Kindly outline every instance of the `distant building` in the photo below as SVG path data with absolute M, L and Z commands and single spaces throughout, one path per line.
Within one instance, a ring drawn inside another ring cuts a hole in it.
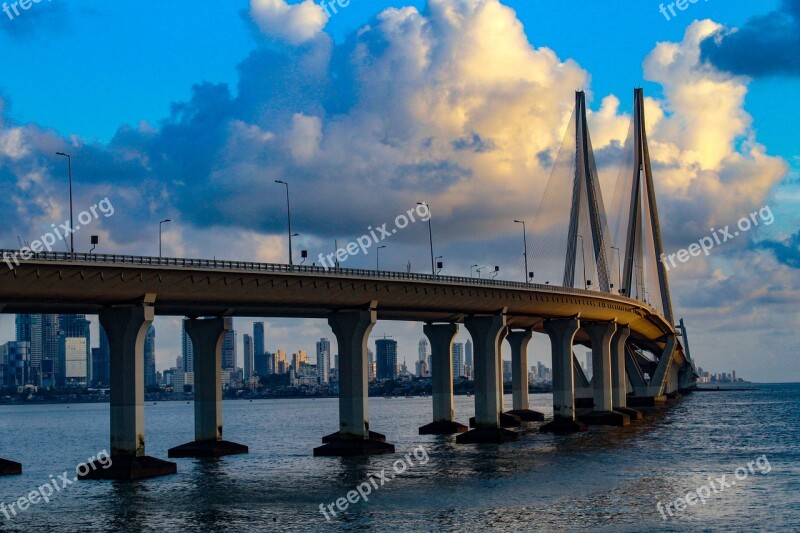
M 178 367 L 185 372 L 193 372 L 194 368 L 193 364 L 194 362 L 194 349 L 190 338 L 186 330 L 186 324 L 188 319 L 184 319 L 182 322 L 182 366 Z
M 452 358 L 453 378 L 456 379 L 464 375 L 464 343 L 453 343 L 452 348 Z
M 330 353 L 331 347 L 329 339 L 325 338 L 321 338 L 316 344 L 316 356 L 317 362 L 316 366 L 319 384 L 326 384 L 329 382 L 330 366 Z
M 85 387 L 87 383 L 87 368 L 86 345 L 86 339 L 82 337 L 78 338 L 72 337 L 64 338 L 64 356 L 63 360 L 64 366 L 64 385 L 69 386 Z
M 110 348 L 108 338 L 102 326 L 98 329 L 100 338 L 99 347 L 92 349 L 92 366 L 91 385 L 97 387 L 110 387 Z
M 428 347 L 429 345 L 427 339 L 423 337 L 420 339 L 418 347 L 418 361 L 427 361 L 428 353 Z
M 248 334 L 244 334 L 243 337 L 243 374 L 245 383 L 249 381 L 254 372 L 255 361 L 254 342 L 253 338 Z
M 376 368 L 374 352 L 370 349 L 368 349 L 367 359 L 368 369 L 368 381 L 372 382 L 375 378 L 376 372 Z M 335 358 L 336 360 L 336 367 L 338 371 L 338 354 Z
M 397 343 L 394 339 L 385 338 L 376 340 L 376 359 L 377 367 L 376 378 L 380 380 L 383 379 L 394 379 L 397 368 Z
M 144 351 L 144 381 L 145 387 L 158 387 L 158 382 L 156 372 L 155 343 L 155 336 L 156 334 L 154 326 L 151 325 L 149 328 L 145 338 Z
M 473 349 L 473 345 L 470 339 L 467 339 L 465 346 L 465 362 L 464 375 L 470 380 L 474 379 L 474 368 Z
M 503 360 L 503 382 L 507 382 L 512 380 L 512 362 L 510 361 Z
M 20 387 L 31 384 L 31 375 L 30 346 L 28 342 L 19 342 L 13 341 L 0 346 L 0 385 L 7 387 Z
M 237 367 L 237 357 L 236 334 L 235 330 L 233 328 L 233 319 L 230 317 L 225 317 L 224 319 L 226 327 L 228 330 L 224 338 L 222 348 L 222 366 L 223 370 L 235 371 Z
M 585 357 L 584 373 L 585 373 L 587 379 L 592 380 L 593 372 L 592 351 L 587 351 Z
M 264 333 L 264 322 L 254 322 L 253 327 L 253 340 L 254 358 L 264 354 L 266 351 L 264 342 L 265 338 Z
M 418 360 L 416 363 L 416 375 L 419 377 L 429 377 L 430 373 L 425 360 Z

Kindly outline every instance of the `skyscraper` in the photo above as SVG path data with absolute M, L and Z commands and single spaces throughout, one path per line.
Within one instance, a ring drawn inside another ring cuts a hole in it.
M 92 377 L 91 381 L 93 386 L 100 387 L 108 387 L 110 384 L 110 348 L 108 338 L 102 326 L 99 329 L 100 337 L 99 348 L 92 350 Z
M 254 359 L 265 353 L 264 336 L 264 322 L 254 322 L 253 327 L 253 343 Z
M 453 376 L 454 379 L 458 378 L 464 375 L 464 343 L 453 343 L 452 348 L 452 354 Z
M 184 319 L 182 322 L 182 352 L 181 356 L 183 365 L 181 370 L 185 372 L 193 372 L 194 354 L 193 346 L 190 338 L 186 330 L 186 324 L 188 319 Z
M 326 384 L 329 382 L 330 362 L 330 341 L 326 338 L 321 338 L 316 344 L 317 366 L 317 371 L 320 384 Z
M 585 375 L 588 380 L 591 380 L 593 375 L 593 370 L 592 351 L 587 351 L 585 355 L 585 365 L 584 369 Z
M 376 360 L 377 366 L 376 379 L 393 379 L 397 370 L 397 341 L 384 337 L 385 338 L 376 340 Z
M 428 340 L 424 337 L 420 339 L 418 349 L 418 361 L 427 361 L 428 351 Z
M 473 357 L 473 345 L 470 338 L 466 340 L 465 347 L 465 359 L 464 364 L 471 368 L 474 366 Z
M 155 344 L 155 328 L 151 325 L 149 328 L 145 338 L 144 351 L 144 381 L 145 387 L 155 387 L 158 385 L 156 377 Z
M 243 334 L 243 356 L 244 360 L 243 365 L 244 379 L 247 383 L 253 374 L 255 364 L 254 357 L 254 345 L 253 338 L 248 334 Z
M 57 348 L 57 362 L 54 366 L 55 381 L 57 386 L 65 386 L 69 378 L 69 384 L 75 386 L 85 386 L 91 370 L 90 365 L 91 352 L 90 347 L 90 321 L 86 319 L 84 315 L 46 315 L 53 318 L 47 318 L 45 324 L 52 334 L 52 327 L 57 326 L 56 338 Z M 71 339 L 81 339 L 84 352 L 80 358 L 84 367 L 81 372 L 76 369 L 78 357 L 74 352 L 78 344 L 74 342 L 69 344 L 69 351 L 67 341 Z M 67 354 L 70 350 L 71 362 L 68 377 L 67 372 Z M 51 345 L 53 338 L 45 339 L 46 344 Z
M 233 319 L 230 317 L 225 317 L 224 320 L 228 330 L 223 340 L 222 353 L 222 369 L 235 372 L 237 367 L 236 333 L 233 327 Z

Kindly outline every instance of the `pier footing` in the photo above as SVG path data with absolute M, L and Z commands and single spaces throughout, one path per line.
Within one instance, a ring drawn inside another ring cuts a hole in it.
M 525 422 L 544 421 L 545 419 L 544 414 L 539 412 L 528 409 L 516 409 L 506 412 L 505 414 L 518 417 L 521 421 Z
M 630 407 L 657 407 L 664 406 L 667 401 L 667 396 L 627 396 L 627 405 Z
M 585 424 L 590 425 L 626 426 L 630 424 L 630 416 L 616 411 L 594 411 L 578 417 L 579 421 Z
M 640 411 L 626 407 L 614 407 L 614 411 L 620 413 L 627 415 L 630 417 L 631 422 L 636 421 L 643 421 L 643 415 Z
M 169 449 L 168 454 L 168 458 L 197 458 L 220 457 L 228 455 L 245 454 L 249 453 L 249 449 L 247 446 L 232 442 L 223 440 L 216 441 L 194 441 Z
M 22 471 L 22 466 L 20 463 L 4 459 L 0 459 L 0 476 L 17 475 L 21 475 Z
M 425 425 L 419 428 L 419 435 L 449 435 L 458 433 L 459 434 L 467 432 L 468 428 L 464 425 L 453 421 L 441 421 L 437 422 L 433 422 Z
M 505 413 L 501 412 L 499 415 L 499 423 L 501 428 L 512 428 L 521 426 L 521 417 L 514 414 Z M 469 420 L 469 428 L 476 428 L 476 418 L 472 416 Z
M 485 443 L 502 443 L 517 439 L 519 438 L 519 434 L 509 430 L 501 428 L 477 428 L 456 436 L 456 442 L 460 444 Z
M 569 418 L 559 417 L 555 417 L 552 421 L 544 425 L 540 428 L 540 432 L 546 432 L 560 435 L 586 431 L 588 428 L 586 424 Z
M 378 455 L 395 453 L 395 446 L 385 442 L 385 435 L 370 431 L 368 439 L 361 439 L 348 436 L 343 438 L 339 432 L 328 435 L 322 438 L 323 445 L 314 449 L 313 453 L 315 457 L 330 456 L 346 457 L 372 455 Z
M 103 464 L 95 460 L 88 464 L 89 472 L 83 475 L 79 474 L 77 479 L 84 480 L 115 480 L 130 481 L 173 474 L 177 474 L 177 467 L 175 463 L 148 456 L 133 457 L 129 456 L 113 456 Z

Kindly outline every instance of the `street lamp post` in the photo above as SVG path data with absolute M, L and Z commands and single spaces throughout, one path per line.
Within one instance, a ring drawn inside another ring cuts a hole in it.
M 584 241 L 582 235 L 578 234 L 573 234 L 570 236 L 575 236 L 581 239 L 582 262 L 583 266 L 583 277 L 584 289 L 588 288 L 587 287 L 586 270 L 585 260 Z
M 432 276 L 436 277 L 435 267 L 435 263 L 433 246 L 432 235 L 432 216 L 431 212 L 430 207 L 427 203 L 423 202 L 417 202 L 417 205 L 423 205 L 427 207 L 429 215 L 428 224 L 429 222 L 429 234 L 430 250 L 431 262 Z
M 56 155 L 62 156 L 68 159 L 69 190 L 70 216 L 70 227 L 71 231 L 70 236 L 70 247 L 71 255 L 74 259 L 74 232 L 73 209 L 72 175 L 71 168 L 71 157 L 69 154 L 62 152 L 57 152 Z
M 521 223 L 523 227 L 524 250 L 524 254 L 525 274 L 524 273 L 526 283 L 530 283 L 530 277 L 528 267 L 528 254 L 526 232 L 526 225 L 525 221 L 519 220 L 515 220 L 514 223 Z
M 281 184 L 285 185 L 286 189 L 287 211 L 288 224 L 289 246 L 289 265 L 292 266 L 293 265 L 292 242 L 292 235 L 291 216 L 290 205 L 289 184 L 282 180 L 275 180 L 275 183 Z
M 163 257 L 162 256 L 162 225 L 165 223 L 170 223 L 172 219 L 165 219 L 159 222 L 159 258 Z
M 382 245 L 377 247 L 376 252 L 376 271 L 380 271 L 379 264 L 380 254 L 380 250 L 387 247 L 386 245 Z
M 611 247 L 612 250 L 616 250 L 617 252 L 618 264 L 618 293 L 620 289 L 621 291 L 622 286 L 621 273 L 621 253 L 619 248 L 617 247 Z
M 470 277 L 473 278 L 474 278 L 473 270 L 474 268 L 480 266 L 477 264 L 470 266 Z

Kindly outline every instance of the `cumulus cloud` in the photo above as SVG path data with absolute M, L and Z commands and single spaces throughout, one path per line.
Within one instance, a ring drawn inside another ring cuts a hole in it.
M 703 59 L 709 61 L 719 69 L 742 75 L 757 77 L 772 75 L 800 75 L 800 0 L 782 0 L 778 9 L 765 15 L 750 18 L 740 29 L 720 29 L 704 40 L 701 47 Z
M 306 0 L 298 4 L 289 4 L 284 0 L 250 0 L 250 14 L 262 32 L 268 35 L 285 41 L 291 44 L 300 44 L 317 37 L 326 25 L 328 18 L 322 9 L 312 0 Z

